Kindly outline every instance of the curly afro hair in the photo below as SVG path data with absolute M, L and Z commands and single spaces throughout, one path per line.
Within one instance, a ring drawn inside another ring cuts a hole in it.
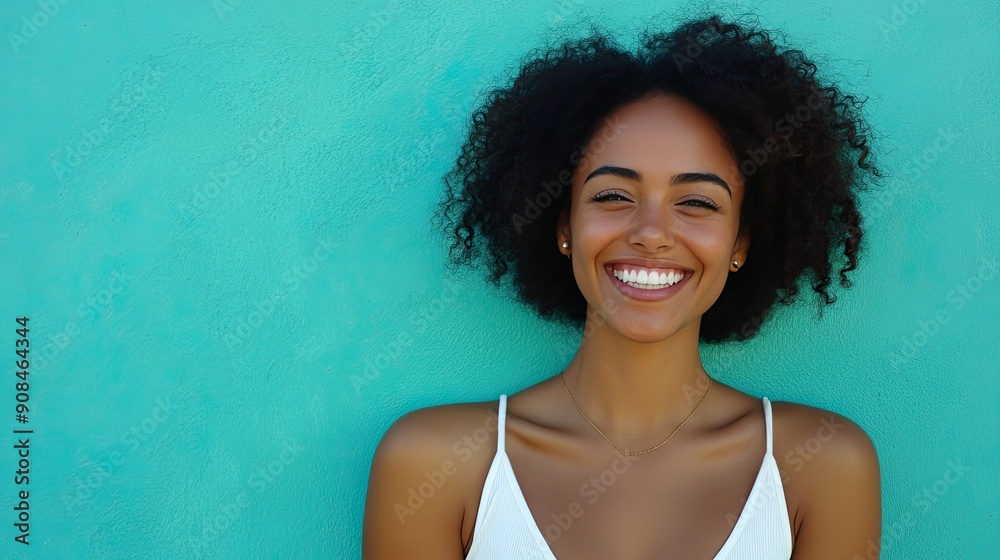
M 788 306 L 796 300 L 799 279 L 809 270 L 820 309 L 837 301 L 828 291 L 835 258 L 841 253 L 840 285 L 852 287 L 846 273 L 856 268 L 863 235 L 856 191 L 866 189 L 866 181 L 883 176 L 869 155 L 870 127 L 860 118 L 863 102 L 816 77 L 817 67 L 798 50 L 780 49 L 766 31 L 714 15 L 687 20 L 670 32 L 643 32 L 636 53 L 628 52 L 595 28 L 587 38 L 565 39 L 556 47 L 547 46 L 529 53 L 509 87 L 489 91 L 485 102 L 473 112 L 468 134 L 455 164 L 444 178 L 445 195 L 436 208 L 434 221 L 450 240 L 450 266 L 475 265 L 485 257 L 494 285 L 510 271 L 518 300 L 535 309 L 540 317 L 579 327 L 586 321 L 587 303 L 577 285 L 570 265 L 554 244 L 558 214 L 568 208 L 570 179 L 582 149 L 610 112 L 652 93 L 679 94 L 716 120 L 745 180 L 746 192 L 740 213 L 740 230 L 749 229 L 751 242 L 745 265 L 727 281 L 717 301 L 702 317 L 699 336 L 702 342 L 744 341 L 755 336 L 777 300 Z

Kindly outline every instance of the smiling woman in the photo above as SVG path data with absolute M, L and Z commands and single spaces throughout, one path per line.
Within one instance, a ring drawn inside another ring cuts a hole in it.
M 520 299 L 544 317 L 584 327 L 577 354 L 560 373 L 498 401 L 437 406 L 414 411 L 397 420 L 381 440 L 373 460 L 365 514 L 363 549 L 365 559 L 656 558 L 776 559 L 877 557 L 881 533 L 880 475 L 877 455 L 868 434 L 848 418 L 814 407 L 753 397 L 712 379 L 701 362 L 699 344 L 751 339 L 776 303 L 794 302 L 800 279 L 809 272 L 821 307 L 836 300 L 828 292 L 837 254 L 846 259 L 838 271 L 841 286 L 850 287 L 846 274 L 856 267 L 862 236 L 855 192 L 881 173 L 870 160 L 860 102 L 816 77 L 817 67 L 799 51 L 778 49 L 768 33 L 714 16 L 684 23 L 671 32 L 646 33 L 634 55 L 600 34 L 532 53 L 509 88 L 493 92 L 473 116 L 469 137 L 450 175 L 438 219 L 453 237 L 452 262 L 475 265 L 484 255 L 495 283 L 509 274 Z M 476 433 L 476 450 L 456 461 L 456 448 Z M 482 430 L 495 417 L 496 430 Z
M 745 190 L 736 163 L 712 119 L 681 96 L 654 92 L 615 111 L 613 117 L 625 131 L 601 153 L 575 170 L 583 178 L 574 182 L 568 210 L 562 211 L 557 219 L 556 236 L 566 254 L 574 254 L 574 275 L 580 291 L 588 302 L 612 298 L 627 311 L 609 319 L 623 335 L 635 341 L 654 342 L 663 338 L 665 332 L 689 329 L 697 339 L 697 321 L 716 302 L 728 277 L 727 265 L 735 269 L 746 260 L 749 231 L 739 232 L 739 211 Z M 693 297 L 674 297 L 691 285 Z M 631 300 L 661 303 L 657 305 L 629 305 Z M 672 279 L 677 283 L 659 288 Z M 655 275 L 655 286 L 648 285 Z

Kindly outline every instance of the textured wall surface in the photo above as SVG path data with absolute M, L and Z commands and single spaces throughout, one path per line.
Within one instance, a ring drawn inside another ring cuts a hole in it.
M 8 357 L 0 371 L 0 429 L 30 429 L 29 484 L 16 484 L 17 434 L 0 435 L 2 558 L 357 558 L 368 465 L 379 438 L 394 419 L 413 408 L 447 402 L 496 399 L 558 372 L 570 358 L 577 337 L 538 320 L 476 277 L 445 279 L 443 247 L 430 235 L 428 216 L 476 98 L 549 29 L 568 28 L 581 13 L 630 30 L 676 3 L 549 0 L 534 3 L 410 0 L 260 2 L 246 0 L 104 3 L 63 0 L 4 1 L 0 14 L 5 40 L 0 49 L 0 351 Z M 883 194 L 866 199 L 870 247 L 852 288 L 817 322 L 806 303 L 788 309 L 744 348 L 706 348 L 706 367 L 718 378 L 753 394 L 830 408 L 853 418 L 873 435 L 882 461 L 884 492 L 884 558 L 997 558 L 1000 545 L 998 514 L 1000 278 L 988 266 L 1000 263 L 998 6 L 994 1 L 849 0 L 826 7 L 815 2 L 741 2 L 797 46 L 831 60 L 822 68 L 868 99 L 867 112 L 880 135 L 881 162 L 892 175 Z M 16 316 L 29 315 L 28 423 L 16 421 Z M 29 546 L 15 542 L 19 490 L 29 490 Z

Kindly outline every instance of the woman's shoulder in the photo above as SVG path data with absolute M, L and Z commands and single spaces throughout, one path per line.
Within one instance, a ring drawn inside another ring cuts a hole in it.
M 480 401 L 436 405 L 419 408 L 404 414 L 393 422 L 382 437 L 376 452 L 404 455 L 413 459 L 426 458 L 448 458 L 449 454 L 464 456 L 462 452 L 470 443 L 478 448 L 484 447 L 491 440 L 496 441 L 498 413 L 498 401 Z
M 877 461 L 874 444 L 868 433 L 851 418 L 846 415 L 822 408 L 788 401 L 771 401 L 773 425 L 774 453 L 780 465 L 785 462 L 790 466 L 796 466 L 816 458 L 822 463 Z

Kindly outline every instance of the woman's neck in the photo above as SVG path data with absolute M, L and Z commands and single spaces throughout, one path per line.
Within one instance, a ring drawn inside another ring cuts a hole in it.
M 569 391 L 588 417 L 619 447 L 640 447 L 661 435 L 665 437 L 684 420 L 705 394 L 709 386 L 709 379 L 702 365 L 698 343 L 700 321 L 694 321 L 667 339 L 653 343 L 636 342 L 626 338 L 605 324 L 592 329 L 588 328 L 575 357 L 566 367 L 564 374 Z

